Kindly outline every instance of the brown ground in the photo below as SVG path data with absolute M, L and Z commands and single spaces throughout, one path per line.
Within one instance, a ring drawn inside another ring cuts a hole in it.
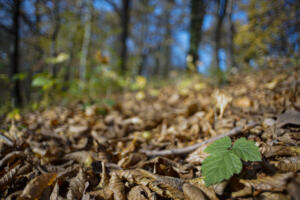
M 158 90 L 150 90 L 119 95 L 114 106 L 90 106 L 85 108 L 81 105 L 66 107 L 53 107 L 40 111 L 26 114 L 20 118 L 3 120 L 0 143 L 0 199 L 128 199 L 132 200 L 155 199 L 300 199 L 300 90 L 300 69 L 290 69 L 281 70 L 267 70 L 231 78 L 228 85 L 218 89 L 202 80 L 179 86 L 168 86 Z M 261 162 L 244 162 L 242 173 L 220 183 L 206 188 L 201 175 L 201 164 L 207 155 L 204 151 L 207 144 L 202 145 L 198 148 L 186 150 L 181 148 L 199 143 L 234 129 L 231 139 L 234 141 L 242 136 L 253 141 L 258 145 L 263 158 Z M 171 149 L 176 151 L 162 151 Z

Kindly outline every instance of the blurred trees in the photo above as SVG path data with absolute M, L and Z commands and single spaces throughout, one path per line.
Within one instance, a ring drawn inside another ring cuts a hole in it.
M 13 19 L 13 25 L 12 29 L 13 33 L 13 41 L 11 49 L 11 57 L 10 61 L 11 65 L 11 71 L 10 78 L 12 82 L 12 94 L 11 92 L 12 99 L 12 103 L 14 106 L 18 106 L 22 104 L 21 89 L 20 82 L 20 78 L 18 77 L 19 69 L 19 60 L 20 62 L 19 55 L 19 49 L 20 43 L 19 45 L 20 35 L 20 18 L 21 0 L 14 0 L 12 5 Z
M 130 8 L 131 0 L 122 0 L 122 4 L 121 19 L 122 34 L 121 35 L 121 49 L 120 58 L 121 62 L 120 67 L 123 75 L 125 73 L 127 69 L 127 54 L 128 54 L 127 42 L 129 34 L 130 13 Z
M 190 18 L 190 25 L 189 30 L 190 36 L 189 49 L 189 53 L 193 66 L 195 67 L 197 66 L 197 62 L 199 62 L 199 54 L 198 56 L 199 45 L 201 40 L 202 30 L 202 26 L 205 13 L 206 6 L 206 2 L 203 0 L 191 0 L 190 5 L 190 13 L 191 11 Z M 197 68 L 193 69 L 196 70 L 196 69 Z
M 251 0 L 246 4 L 240 5 L 241 9 L 247 13 L 248 17 L 248 22 L 243 24 L 237 23 L 237 32 L 235 40 L 237 63 L 241 64 L 254 64 L 258 66 L 263 66 L 273 59 L 283 58 L 280 60 L 285 60 L 289 58 L 298 57 L 299 59 L 299 30 L 297 20 L 299 24 L 299 17 L 296 16 L 299 15 L 299 7 L 297 7 L 300 1 L 288 0 L 269 1 L 265 0 L 260 1 Z
M 12 97 L 15 105 L 19 104 L 22 99 L 28 102 L 36 97 L 39 89 L 32 87 L 32 81 L 38 77 L 44 79 L 44 83 L 50 83 L 51 87 L 67 92 L 80 92 L 79 81 L 86 83 L 86 88 L 90 85 L 97 86 L 104 88 L 116 85 L 124 87 L 134 80 L 136 75 L 166 77 L 171 70 L 179 69 L 186 66 L 185 57 L 189 54 L 195 71 L 196 66 L 224 70 L 234 67 L 241 70 L 245 67 L 263 67 L 275 62 L 299 63 L 300 27 L 299 22 L 300 16 L 299 1 L 293 0 L 280 0 L 276 1 L 260 0 L 247 0 L 243 1 L 227 0 L 208 1 L 204 0 L 167 0 L 163 1 L 155 0 L 67 0 L 63 1 L 55 0 L 31 0 L 23 1 L 13 0 L 9 1 L 0 1 L 0 89 L 2 96 L 0 100 L 2 104 Z M 211 52 L 204 52 L 205 48 L 210 48 Z M 5 89 L 10 88 L 10 95 Z M 123 77 L 119 77 L 119 71 Z
M 91 30 L 91 22 L 93 10 L 93 2 L 92 0 L 88 0 L 84 2 L 85 11 L 84 9 L 84 20 L 83 20 L 85 24 L 84 27 L 84 34 L 83 38 L 81 54 L 80 63 L 80 77 L 81 81 L 85 81 L 86 75 L 86 64 L 88 52 L 89 42 L 90 44 Z
M 227 68 L 231 68 L 235 66 L 236 66 L 235 60 L 234 57 L 234 40 L 235 30 L 233 18 L 233 12 L 235 0 L 228 0 L 227 17 L 227 24 L 226 29 L 225 31 L 227 32 L 226 37 L 226 59 L 226 64 Z
M 223 34 L 222 33 L 223 23 L 226 13 L 227 6 L 228 2 L 228 0 L 216 0 L 216 19 L 214 35 L 213 54 L 212 60 L 213 59 L 212 67 L 216 69 L 215 71 L 220 69 L 220 60 L 219 51 L 221 47 L 221 39 Z

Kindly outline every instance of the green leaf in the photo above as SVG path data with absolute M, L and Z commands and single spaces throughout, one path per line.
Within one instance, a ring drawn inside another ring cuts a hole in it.
M 230 148 L 232 144 L 231 141 L 230 137 L 227 136 L 222 138 L 218 140 L 217 140 L 208 146 L 205 150 L 205 152 L 212 154 L 220 153 L 225 152 Z
M 261 161 L 261 156 L 259 150 L 259 149 L 255 144 L 255 142 L 247 140 L 245 138 L 241 138 L 237 140 L 236 140 L 232 148 L 232 151 L 243 160 L 246 161 Z
M 230 151 L 225 151 L 222 153 L 214 154 L 209 156 L 203 161 L 202 168 L 202 173 L 204 177 L 205 185 L 208 186 L 212 184 L 214 184 L 226 179 L 228 179 L 234 174 L 239 174 L 242 168 L 242 163 L 239 157 L 232 152 Z
M 25 73 L 17 73 L 19 74 L 15 74 L 13 77 L 13 80 L 24 80 L 27 76 L 27 74 Z
M 48 77 L 41 76 L 37 76 L 33 79 L 32 86 L 41 87 L 45 86 L 45 85 L 49 84 L 50 80 Z

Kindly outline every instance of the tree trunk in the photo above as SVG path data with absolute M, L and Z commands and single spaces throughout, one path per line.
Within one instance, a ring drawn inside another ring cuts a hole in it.
M 234 0 L 229 0 L 228 11 L 228 18 L 227 35 L 227 40 L 226 57 L 226 64 L 227 70 L 235 66 L 234 57 L 234 40 L 233 42 L 234 36 L 234 26 L 232 18 L 232 14 L 233 10 Z
M 143 51 L 140 57 L 141 57 L 141 60 L 138 67 L 138 75 L 142 76 L 144 71 L 144 67 L 145 67 L 147 57 L 147 53 Z
M 127 56 L 128 52 L 127 45 L 127 41 L 129 34 L 130 13 L 130 6 L 131 0 L 122 0 L 122 4 L 121 19 L 122 32 L 121 35 L 121 51 L 120 55 L 121 59 L 120 64 L 121 73 L 124 75 L 125 75 L 127 68 Z
M 295 31 L 298 35 L 297 40 L 293 46 L 293 50 L 298 58 L 300 58 L 300 53 L 299 49 L 300 45 L 300 1 L 296 1 L 295 4 L 295 22 L 294 26 L 297 27 L 294 29 L 296 29 Z
M 190 34 L 190 38 L 189 45 L 190 43 L 189 51 L 189 55 L 192 56 L 192 62 L 195 68 L 197 64 L 197 61 L 199 61 L 198 50 L 201 39 L 202 33 L 202 28 L 203 20 L 205 13 L 205 4 L 204 0 L 191 0 L 190 7 L 191 12 L 190 17 L 190 26 L 189 30 Z
M 174 1 L 172 0 L 168 0 L 167 2 L 170 8 L 165 11 L 166 12 L 164 17 L 165 19 L 166 30 L 165 35 L 164 54 L 164 58 L 162 73 L 163 76 L 167 76 L 171 68 L 171 54 L 172 36 L 171 17 L 171 8 L 173 7 Z
M 60 27 L 60 22 L 59 5 L 59 0 L 53 0 L 54 7 L 53 12 L 54 29 L 52 34 L 51 37 L 51 41 L 50 54 L 53 58 L 57 56 L 57 46 L 56 48 L 57 39 Z M 57 74 L 57 64 L 51 64 L 50 67 L 50 72 L 55 78 Z
M 81 53 L 80 66 L 80 80 L 84 82 L 86 77 L 86 63 L 88 52 L 89 45 L 90 41 L 91 33 L 91 28 L 92 10 L 92 0 L 87 0 L 86 5 L 86 7 L 84 17 L 85 28 L 84 29 L 84 35 L 82 47 Z
M 19 21 L 20 14 L 21 0 L 14 0 L 13 17 L 13 27 L 14 37 L 13 46 L 11 54 L 11 77 L 12 83 L 13 83 L 11 92 L 12 100 L 12 105 L 15 106 L 21 106 L 22 104 L 21 86 L 19 78 L 16 78 L 16 76 L 19 72 L 19 29 L 20 19 Z
M 217 21 L 215 31 L 215 39 L 214 37 L 215 42 L 213 56 L 213 66 L 216 70 L 220 70 L 220 63 L 219 52 L 221 44 L 221 38 L 223 21 L 226 13 L 227 1 L 228 0 L 217 0 Z

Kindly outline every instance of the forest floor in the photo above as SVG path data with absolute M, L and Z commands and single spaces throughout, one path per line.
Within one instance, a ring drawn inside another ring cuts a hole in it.
M 0 156 L 0 199 L 127 199 L 132 200 L 157 199 L 300 199 L 300 77 L 299 68 L 265 70 L 231 77 L 228 84 L 219 89 L 204 81 L 198 80 L 180 87 L 169 85 L 159 89 L 151 89 L 135 93 L 128 93 L 117 96 L 115 105 L 102 108 L 93 105 L 85 107 L 79 104 L 66 107 L 58 106 L 24 114 L 13 119 L 7 119 L 1 123 Z M 208 144 L 224 134 L 230 135 L 232 142 L 242 137 L 255 142 L 262 156 L 262 161 L 244 162 L 242 171 L 229 179 L 207 187 L 204 182 L 201 169 L 203 160 L 209 155 L 204 151 Z

